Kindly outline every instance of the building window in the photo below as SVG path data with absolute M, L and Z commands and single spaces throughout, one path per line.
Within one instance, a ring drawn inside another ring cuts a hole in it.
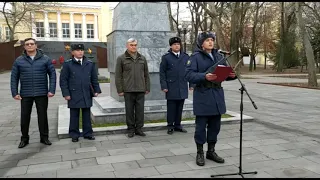
M 82 29 L 81 25 L 83 24 L 74 24 L 75 32 L 75 38 L 82 38 Z
M 94 36 L 94 25 L 92 24 L 87 24 L 87 38 L 92 38 L 93 40 Z
M 49 23 L 49 29 L 50 37 L 52 37 L 56 38 L 57 36 L 57 23 Z
M 34 23 L 36 24 L 36 37 L 45 37 L 44 23 L 42 22 L 38 22 Z
M 70 38 L 70 34 L 69 23 L 62 23 L 62 37 L 65 38 Z
M 10 39 L 10 31 L 9 27 L 5 27 L 5 38 L 6 40 Z

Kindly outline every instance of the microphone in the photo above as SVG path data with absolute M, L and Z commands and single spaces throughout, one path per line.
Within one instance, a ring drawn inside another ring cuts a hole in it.
M 218 52 L 223 54 L 225 55 L 227 55 L 225 54 L 230 55 L 230 52 L 228 51 L 226 51 L 219 49 Z

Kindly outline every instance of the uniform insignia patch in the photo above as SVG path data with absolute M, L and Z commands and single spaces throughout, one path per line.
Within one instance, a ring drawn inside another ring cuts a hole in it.
M 187 63 L 187 65 L 190 65 L 191 64 L 191 60 L 188 60 Z

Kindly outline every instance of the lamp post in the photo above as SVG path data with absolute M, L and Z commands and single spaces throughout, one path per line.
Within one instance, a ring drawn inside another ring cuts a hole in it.
M 183 40 L 184 40 L 184 44 L 183 47 L 185 53 L 187 51 L 186 38 L 186 34 L 191 31 L 192 27 L 191 25 L 187 25 L 189 26 L 187 27 L 184 26 L 184 27 L 180 24 L 178 27 L 178 33 L 180 38 L 181 33 L 184 35 Z

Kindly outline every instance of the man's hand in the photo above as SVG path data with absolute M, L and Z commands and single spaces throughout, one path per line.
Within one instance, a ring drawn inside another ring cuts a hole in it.
M 217 78 L 216 74 L 209 73 L 207 74 L 206 74 L 205 78 L 209 81 L 214 81 L 216 78 L 217 80 Z
M 64 96 L 65 100 L 71 100 L 71 96 L 65 96 L 65 98 Z
M 192 91 L 195 89 L 192 87 L 190 87 L 189 90 Z
M 145 94 L 149 94 L 149 91 L 146 91 Z
M 16 100 L 21 100 L 22 99 L 20 95 L 17 95 L 13 98 Z
M 49 92 L 48 93 L 48 97 L 53 97 L 55 95 L 53 93 Z
M 99 97 L 97 96 L 101 93 L 96 93 L 95 92 L 94 97 Z
M 166 93 L 167 91 L 168 93 L 168 89 L 163 89 L 162 91 Z
M 232 71 L 229 75 L 229 77 L 234 78 L 236 77 L 236 74 L 233 72 Z
M 123 91 L 122 93 L 118 93 L 119 96 L 124 96 L 124 95 Z

